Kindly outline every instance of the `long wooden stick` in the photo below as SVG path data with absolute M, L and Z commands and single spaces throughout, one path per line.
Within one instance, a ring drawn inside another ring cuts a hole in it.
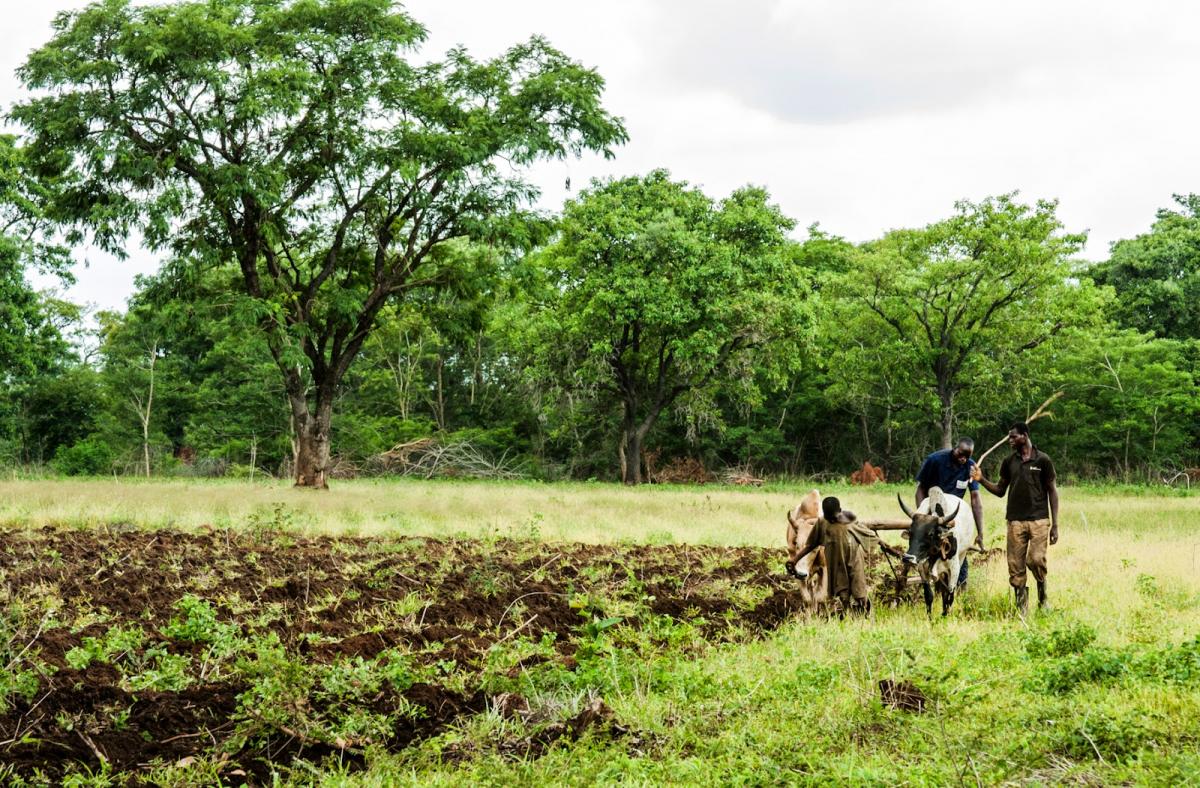
M 1045 409 L 1064 395 L 1064 391 L 1060 390 L 1051 395 L 1035 412 L 1026 419 L 1026 424 L 1031 423 L 1042 417 L 1048 417 L 1053 418 L 1053 414 Z M 1007 434 L 981 455 L 975 462 L 982 469 L 983 462 L 992 452 L 1007 441 Z
M 897 519 L 893 520 L 883 519 L 866 519 L 857 521 L 858 524 L 870 529 L 878 531 L 883 530 L 902 530 L 911 527 L 911 521 L 906 519 Z

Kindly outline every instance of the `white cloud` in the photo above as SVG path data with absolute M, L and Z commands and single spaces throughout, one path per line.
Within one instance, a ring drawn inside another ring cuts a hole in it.
M 844 122 L 890 113 L 907 113 L 1040 93 L 1091 90 L 1107 79 L 1168 64 L 1197 64 L 1197 53 L 1188 44 L 1200 11 L 1179 5 L 1184 14 L 1157 15 L 1127 3 L 1019 0 L 1005 3 L 932 0 L 921 2 L 855 2 L 851 0 L 784 0 L 739 4 L 713 1 L 667 0 L 657 3 L 658 23 L 642 30 L 645 49 L 658 55 L 653 73 L 682 88 L 700 83 L 723 88 L 746 104 L 765 109 L 785 120 L 807 122 Z

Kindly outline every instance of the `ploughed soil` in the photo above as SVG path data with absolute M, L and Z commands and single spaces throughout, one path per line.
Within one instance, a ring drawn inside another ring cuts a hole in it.
M 637 636 L 652 643 L 672 626 L 688 633 L 671 647 L 693 648 L 759 636 L 806 612 L 797 581 L 783 575 L 783 549 L 562 544 L 507 540 L 311 537 L 270 530 L 150 531 L 112 525 L 102 529 L 0 530 L 0 654 L 10 678 L 0 689 L 0 764 L 25 777 L 38 770 L 53 780 L 82 769 L 108 768 L 134 782 L 153 779 L 153 769 L 204 762 L 229 782 L 269 782 L 272 767 L 332 755 L 353 764 L 368 744 L 397 752 L 489 708 L 503 715 L 526 701 L 494 689 L 531 671 L 575 673 L 610 640 Z M 627 733 L 606 709 L 552 720 L 514 751 L 534 758 L 552 738 L 580 735 L 581 719 L 601 721 L 608 732 Z M 385 681 L 356 678 L 353 670 L 378 670 L 402 657 L 406 676 Z M 186 599 L 200 600 L 211 617 L 188 611 Z M 125 647 L 117 636 L 124 630 L 142 633 Z M 378 721 L 368 729 L 353 721 L 364 715 Z M 874 570 L 882 576 L 887 568 L 876 555 Z M 346 673 L 311 673 L 328 665 Z

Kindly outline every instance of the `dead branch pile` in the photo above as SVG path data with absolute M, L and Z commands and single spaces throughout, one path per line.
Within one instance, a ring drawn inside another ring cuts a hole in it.
M 1194 484 L 1200 484 L 1200 468 L 1187 468 L 1182 470 L 1169 469 L 1162 472 L 1161 479 L 1164 484 L 1170 486 L 1181 484 L 1189 489 Z
M 395 472 L 400 471 L 409 465 L 413 456 L 421 454 L 436 444 L 437 440 L 431 436 L 404 443 L 398 444 L 388 451 L 379 454 L 372 458 L 372 464 L 376 470 L 384 472 Z
M 676 457 L 662 467 L 649 470 L 648 477 L 652 483 L 701 484 L 713 482 L 715 478 L 713 474 L 708 471 L 701 460 L 689 457 Z
M 378 472 L 423 478 L 446 477 L 504 479 L 519 479 L 525 476 L 520 463 L 506 451 L 496 458 L 467 441 L 444 443 L 436 438 L 429 437 L 399 445 L 372 458 L 371 465 Z
M 852 473 L 850 479 L 850 483 L 856 485 L 871 485 L 881 482 L 886 482 L 886 475 L 884 471 L 881 467 L 874 466 L 868 461 L 864 461 L 862 468 Z
M 327 476 L 331 479 L 338 479 L 342 480 L 358 478 L 362 474 L 362 470 L 359 465 L 349 458 L 342 456 L 336 456 L 331 459 Z
M 764 485 L 764 479 L 755 476 L 749 465 L 743 466 L 731 466 L 726 468 L 721 475 L 721 482 L 737 486 L 752 486 L 756 487 Z

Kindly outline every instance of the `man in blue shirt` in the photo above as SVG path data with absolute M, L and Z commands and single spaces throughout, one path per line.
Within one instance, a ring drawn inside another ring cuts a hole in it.
M 927 457 L 917 475 L 916 502 L 918 506 L 927 498 L 931 488 L 938 487 L 948 494 L 963 498 L 966 492 L 970 491 L 971 507 L 975 519 L 977 535 L 976 546 L 983 551 L 983 517 L 979 483 L 971 479 L 971 469 L 975 464 L 972 458 L 974 443 L 971 438 L 962 437 L 952 449 L 937 451 Z M 968 571 L 966 561 L 964 559 L 958 581 L 959 587 L 966 584 Z

